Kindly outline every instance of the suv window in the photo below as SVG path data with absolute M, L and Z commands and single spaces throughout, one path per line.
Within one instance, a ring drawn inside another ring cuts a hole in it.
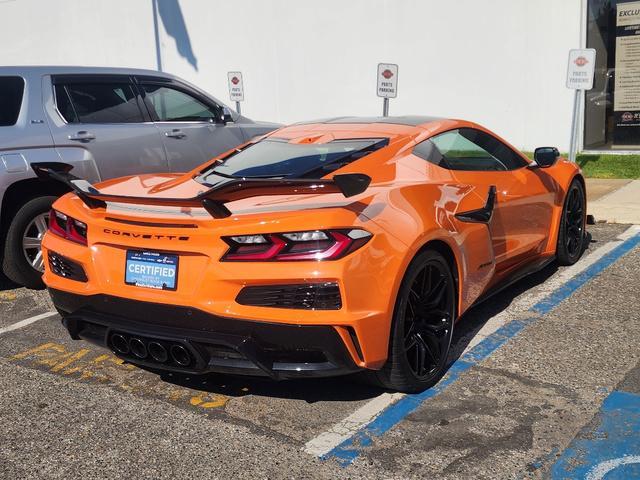
M 151 84 L 144 84 L 142 87 L 145 93 L 145 98 L 147 101 L 147 105 L 151 111 L 152 118 L 157 121 L 207 121 L 216 120 L 216 113 L 209 107 L 192 96 L 182 91 L 168 86 Z
M 15 125 L 19 116 L 23 96 L 25 81 L 20 77 L 0 77 L 0 127 L 5 126 L 10 126 Z
M 430 162 L 445 168 L 452 170 L 479 171 L 499 171 L 514 170 L 526 166 L 527 162 L 517 153 L 494 137 L 481 131 L 470 128 L 463 128 L 443 133 L 421 143 L 414 147 L 413 153 Z
M 56 103 L 59 111 L 65 120 L 70 123 L 139 123 L 144 121 L 137 97 L 132 85 L 125 83 L 70 83 L 55 85 Z

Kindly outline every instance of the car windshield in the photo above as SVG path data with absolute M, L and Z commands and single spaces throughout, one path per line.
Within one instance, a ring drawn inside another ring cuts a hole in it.
M 320 178 L 333 171 L 384 146 L 389 142 L 386 138 L 336 140 L 322 144 L 307 144 L 289 143 L 286 139 L 269 138 L 256 143 L 232 154 L 204 171 L 197 179 L 204 183 L 212 183 L 216 176 L 252 178 Z

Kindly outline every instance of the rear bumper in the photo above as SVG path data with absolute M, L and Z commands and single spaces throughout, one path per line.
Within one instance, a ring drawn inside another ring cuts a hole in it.
M 278 378 L 337 376 L 354 372 L 360 369 L 354 362 L 339 334 L 333 327 L 321 325 L 303 325 L 261 322 L 221 317 L 195 309 L 179 306 L 138 301 L 107 295 L 78 295 L 54 289 L 48 289 L 54 304 L 63 314 L 63 323 L 73 338 L 82 339 L 113 350 L 116 355 L 132 363 L 152 368 L 196 374 L 212 372 L 265 376 Z M 179 365 L 170 358 L 164 362 L 155 361 L 150 355 L 143 358 L 132 353 L 119 351 L 114 346 L 112 340 L 114 334 L 123 336 L 127 339 L 140 339 L 145 346 L 152 342 L 162 345 L 169 351 L 174 344 L 186 349 L 191 356 L 188 365 Z

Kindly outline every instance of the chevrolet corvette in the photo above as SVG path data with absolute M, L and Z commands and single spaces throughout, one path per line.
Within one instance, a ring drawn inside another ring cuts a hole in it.
M 72 174 L 70 165 L 56 162 L 31 164 L 38 177 L 59 180 L 70 192 L 54 203 L 42 245 L 46 260 L 44 281 L 70 335 L 106 347 L 127 362 L 156 370 L 202 374 L 212 372 L 265 376 L 275 379 L 338 375 L 363 371 L 385 389 L 417 393 L 435 384 L 447 370 L 453 330 L 458 319 L 474 305 L 554 261 L 566 266 L 579 260 L 585 245 L 586 201 L 584 179 L 578 166 L 560 157 L 556 147 L 537 148 L 532 161 L 488 129 L 469 121 L 408 116 L 376 118 L 336 118 L 284 127 L 223 154 L 186 174 L 146 174 L 105 181 L 94 185 Z

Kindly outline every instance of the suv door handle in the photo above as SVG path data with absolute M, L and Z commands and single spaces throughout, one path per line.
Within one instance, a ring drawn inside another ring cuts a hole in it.
M 186 137 L 186 135 L 182 130 L 178 129 L 173 129 L 173 130 L 165 132 L 165 136 L 167 137 L 180 139 Z
M 68 136 L 69 139 L 75 141 L 87 142 L 95 139 L 96 137 L 95 135 L 87 131 L 79 131 L 75 134 L 72 134 Z

